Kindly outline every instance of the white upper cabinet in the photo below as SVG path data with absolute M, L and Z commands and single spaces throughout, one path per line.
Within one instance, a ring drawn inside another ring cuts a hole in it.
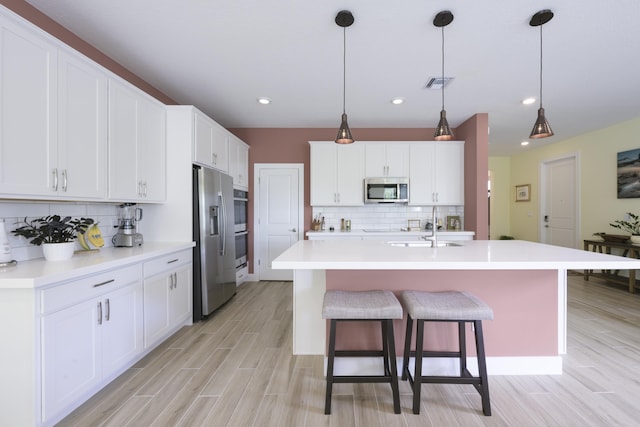
M 0 98 L 2 102 L 0 113 L 0 193 L 22 196 L 55 195 L 53 174 L 57 164 L 57 124 L 56 120 L 57 86 L 57 46 L 47 39 L 0 16 Z
M 59 67 L 58 106 L 58 162 L 57 166 L 58 194 L 76 198 L 104 199 L 107 193 L 107 77 L 99 68 L 78 55 L 60 50 L 58 58 Z
M 194 123 L 195 129 L 194 152 L 194 163 L 215 168 L 225 173 L 229 173 L 229 132 L 213 120 L 198 110 L 194 109 Z
M 310 142 L 310 175 L 310 198 L 312 206 L 359 206 L 364 204 L 363 194 L 364 164 L 364 146 L 358 143 L 346 145 L 340 145 L 333 142 Z
M 464 141 L 447 141 L 445 142 L 429 142 L 411 143 L 410 148 L 410 205 L 464 205 Z
M 229 173 L 232 177 L 234 187 L 243 190 L 248 191 L 248 182 L 249 162 L 248 160 L 249 146 L 233 134 L 229 134 Z
M 365 146 L 365 177 L 409 177 L 409 160 L 410 152 L 408 143 L 390 142 L 362 142 Z
M 119 201 L 159 202 L 166 198 L 166 141 L 165 134 L 166 110 L 163 104 L 129 84 L 119 79 L 111 78 L 109 82 L 109 199 Z

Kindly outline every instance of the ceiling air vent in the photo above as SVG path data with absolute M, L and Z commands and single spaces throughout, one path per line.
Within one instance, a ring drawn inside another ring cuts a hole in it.
M 424 87 L 427 89 L 434 89 L 439 90 L 449 85 L 449 83 L 455 78 L 453 77 L 431 77 Z

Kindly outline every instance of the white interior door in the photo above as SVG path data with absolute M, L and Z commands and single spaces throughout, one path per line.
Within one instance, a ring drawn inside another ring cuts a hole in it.
M 541 231 L 542 243 L 572 248 L 579 248 L 578 235 L 579 228 L 577 178 L 577 156 L 572 156 L 543 163 L 541 176 L 543 180 L 542 190 L 543 188 L 541 211 L 542 226 Z
M 293 280 L 293 270 L 275 270 L 271 268 L 272 260 L 303 237 L 303 216 L 304 164 L 256 164 L 254 174 L 257 180 L 254 186 L 256 196 L 255 211 L 255 227 L 257 231 L 255 244 L 256 252 L 254 271 L 258 272 L 259 280 Z

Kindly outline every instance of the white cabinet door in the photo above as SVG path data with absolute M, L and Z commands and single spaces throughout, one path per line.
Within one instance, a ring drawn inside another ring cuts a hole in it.
M 411 144 L 410 173 L 410 205 L 464 205 L 464 141 L 447 141 L 445 142 L 428 142 Z
M 463 142 L 453 141 L 438 143 L 436 146 L 436 158 L 435 171 L 437 186 L 437 203 L 443 205 L 464 205 L 464 146 Z
M 363 182 L 364 178 L 364 151 L 362 145 L 354 144 L 348 145 L 337 145 L 337 183 L 338 205 L 345 206 L 360 206 L 364 204 Z
M 103 311 L 102 332 L 102 364 L 105 375 L 114 372 L 118 372 L 143 351 L 143 294 L 142 283 L 137 279 L 135 283 L 106 295 L 101 299 Z
M 107 78 L 98 67 L 82 57 L 60 50 L 59 54 L 58 117 L 58 195 L 76 198 L 102 199 L 106 197 L 107 177 Z
M 329 144 L 322 144 L 312 143 L 310 149 L 310 204 L 313 206 L 329 206 L 337 204 L 337 151 L 335 147 Z
M 364 150 L 362 144 L 338 145 L 334 143 L 311 143 L 310 159 L 311 169 L 310 173 L 311 205 L 320 206 L 359 206 L 364 204 L 363 195 L 364 163 Z
M 249 147 L 241 140 L 231 133 L 229 136 L 229 174 L 232 175 L 234 188 L 241 189 L 247 191 L 248 189 L 248 155 Z
M 149 348 L 164 339 L 167 335 L 192 317 L 192 274 L 191 251 L 189 250 L 161 257 L 144 263 L 144 296 L 143 300 L 144 310 L 144 347 Z
M 102 379 L 102 354 L 101 350 L 102 330 L 100 323 L 102 316 L 102 302 L 92 299 L 44 317 L 42 321 L 43 399 L 42 403 L 43 409 L 42 415 L 43 421 L 50 418 L 85 394 Z
M 123 81 L 109 78 L 109 199 L 121 201 L 163 201 L 166 193 L 166 162 L 165 112 L 162 104 Z
M 219 125 L 213 120 L 197 110 L 194 110 L 194 125 L 195 129 L 194 152 L 194 162 L 206 166 L 215 168 L 226 173 L 229 173 L 229 135 L 228 131 Z
M 150 97 L 142 96 L 139 101 L 139 126 L 137 167 L 138 171 L 138 185 L 141 190 L 141 200 L 148 202 L 160 202 L 166 200 L 166 110 L 164 104 Z
M 192 264 L 188 264 L 174 272 L 174 283 L 169 300 L 169 324 L 173 326 L 180 324 L 192 316 Z
M 109 198 L 117 200 L 137 200 L 140 196 L 141 192 L 137 177 L 137 130 L 138 98 L 135 92 L 123 84 L 110 78 L 108 91 L 109 103 L 109 143 L 108 147 L 109 181 Z
M 367 143 L 365 146 L 365 177 L 380 177 L 387 176 L 386 144 L 382 143 Z
M 56 106 L 57 54 L 56 45 L 30 31 L 0 16 L 0 97 L 2 104 L 0 111 L 0 193 L 8 194 L 45 196 L 55 194 L 53 189 L 57 150 L 56 141 Z
M 408 177 L 409 175 L 410 149 L 408 144 L 394 142 L 386 144 L 386 152 L 387 176 L 394 177 Z

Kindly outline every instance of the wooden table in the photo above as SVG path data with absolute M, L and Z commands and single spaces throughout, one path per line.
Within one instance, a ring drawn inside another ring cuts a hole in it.
M 640 247 L 629 243 L 606 241 L 584 240 L 584 250 L 589 251 L 610 254 L 612 249 L 622 249 L 622 256 L 632 258 L 640 258 Z M 594 270 L 588 270 L 584 269 L 584 280 L 589 280 L 589 276 L 599 277 L 611 282 L 627 285 L 630 293 L 635 293 L 635 278 L 636 270 L 630 268 L 628 278 L 619 275 L 619 270 L 603 270 L 599 273 L 595 273 Z

